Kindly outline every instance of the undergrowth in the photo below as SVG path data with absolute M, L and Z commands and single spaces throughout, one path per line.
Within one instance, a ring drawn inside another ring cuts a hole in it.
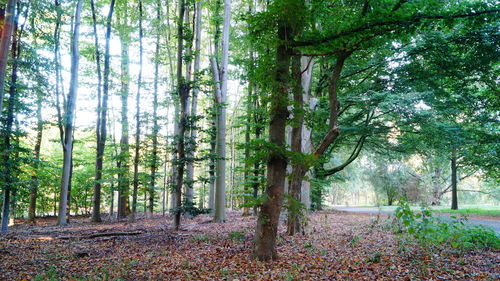
M 396 233 L 416 239 L 420 243 L 424 245 L 435 246 L 441 246 L 448 245 L 454 248 L 465 250 L 470 249 L 482 249 L 487 248 L 500 249 L 500 236 L 491 228 L 479 225 L 474 225 L 468 222 L 467 218 L 458 218 L 453 216 L 449 218 L 445 218 L 433 216 L 431 210 L 426 207 L 422 207 L 420 211 L 412 211 L 406 200 L 401 200 L 400 206 L 396 210 L 392 220 L 389 223 L 389 227 Z

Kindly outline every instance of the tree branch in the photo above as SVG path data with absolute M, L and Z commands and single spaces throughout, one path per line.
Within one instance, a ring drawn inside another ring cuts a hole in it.
M 392 26 L 401 26 L 405 25 L 418 23 L 424 20 L 432 20 L 451 19 L 464 18 L 496 13 L 500 11 L 500 9 L 493 9 L 491 10 L 461 14 L 443 15 L 417 15 L 409 18 L 405 20 L 395 20 L 371 23 L 338 33 L 324 38 L 316 39 L 305 41 L 299 41 L 291 42 L 290 46 L 297 47 L 302 47 L 319 45 L 331 41 L 353 34 L 363 32 L 377 27 Z

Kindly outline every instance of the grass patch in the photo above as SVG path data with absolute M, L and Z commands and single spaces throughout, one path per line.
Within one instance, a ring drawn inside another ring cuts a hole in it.
M 435 212 L 442 213 L 447 213 L 465 215 L 483 215 L 496 216 L 500 216 L 500 209 L 490 209 L 470 208 L 465 208 L 463 209 L 454 210 L 450 209 L 436 209 L 432 210 Z

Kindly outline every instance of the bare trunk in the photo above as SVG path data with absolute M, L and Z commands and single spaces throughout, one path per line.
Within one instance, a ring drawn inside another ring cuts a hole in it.
M 301 160 L 291 164 L 292 168 L 291 178 L 289 188 L 288 209 L 287 231 L 288 235 L 294 235 L 302 232 L 301 219 L 304 214 L 301 201 L 301 194 L 302 180 L 308 167 L 303 165 Z M 302 131 L 304 122 L 303 105 L 304 105 L 303 98 L 302 79 L 301 70 L 300 57 L 294 57 L 292 63 L 292 78 L 294 82 L 293 89 L 293 97 L 294 101 L 293 108 L 293 122 L 291 138 L 291 148 L 292 152 L 301 155 L 302 151 Z
M 129 147 L 129 133 L 128 110 L 129 83 L 130 79 L 129 68 L 129 48 L 130 40 L 128 31 L 121 31 L 119 34 L 121 42 L 121 94 L 121 128 L 120 151 L 118 166 L 119 173 L 118 176 L 118 206 L 117 215 L 118 219 L 126 217 L 130 213 L 129 198 L 129 187 L 130 183 L 129 174 L 129 160 L 130 156 Z M 126 27 L 128 26 L 128 20 L 127 15 L 128 11 L 126 2 L 117 11 L 121 13 L 117 16 L 121 26 Z
M 177 210 L 175 212 L 174 226 L 177 231 L 180 227 L 181 213 L 180 207 L 182 206 L 182 192 L 185 163 L 185 132 L 187 119 L 189 86 L 182 74 L 183 60 L 183 51 L 184 45 L 183 43 L 184 27 L 185 0 L 180 0 L 179 3 L 178 32 L 178 42 L 177 65 L 177 91 L 180 102 L 180 113 L 178 127 L 178 135 L 174 136 L 177 138 L 177 150 L 178 156 L 176 166 L 175 190 L 176 194 L 176 206 Z
M 196 148 L 196 143 L 197 131 L 196 127 L 197 103 L 197 99 L 199 91 L 199 87 L 195 86 L 193 92 L 191 102 L 191 110 L 190 114 L 192 118 L 190 137 L 190 148 L 188 154 L 189 160 L 187 164 L 187 182 L 189 186 L 187 189 L 187 193 L 186 196 L 188 201 L 192 202 L 193 198 L 194 169 L 194 156 Z M 195 82 L 199 79 L 200 60 L 201 42 L 201 32 L 202 24 L 201 26 L 202 7 L 203 1 L 198 1 L 196 4 L 195 21 L 196 19 L 195 30 L 195 51 L 194 70 Z
M 2 163 L 5 163 L 3 174 L 3 180 L 4 184 L 3 189 L 3 202 L 2 211 L 1 232 L 7 232 L 9 223 L 9 214 L 12 208 L 12 212 L 14 215 L 14 205 L 13 207 L 14 200 L 11 201 L 11 191 L 14 199 L 15 198 L 15 188 L 13 171 L 14 167 L 15 157 L 12 152 L 12 146 L 11 142 L 12 138 L 13 126 L 15 117 L 16 105 L 18 102 L 17 93 L 18 63 L 20 51 L 20 45 L 16 33 L 17 25 L 14 32 L 14 39 L 11 48 L 11 57 L 13 61 L 11 73 L 11 79 L 9 89 L 9 95 L 6 120 L 5 123 L 5 131 L 3 132 L 4 138 L 4 149 L 2 152 Z M 17 21 L 19 13 L 18 13 L 15 20 Z M 12 16 L 14 18 L 13 13 Z
M 210 145 L 210 156 L 211 154 L 209 161 L 209 190 L 208 207 L 211 211 L 212 215 L 215 210 L 215 157 L 214 159 L 216 144 L 216 136 L 215 134 L 211 134 Z M 211 126 L 216 132 L 215 120 L 213 120 L 212 121 Z M 217 117 L 213 116 L 214 119 Z
M 156 31 L 155 56 L 155 69 L 153 91 L 153 125 L 152 140 L 153 144 L 151 172 L 151 180 L 150 185 L 148 189 L 149 195 L 149 214 L 152 215 L 154 211 L 154 199 L 157 173 L 158 163 L 158 133 L 159 129 L 158 120 L 158 90 L 159 68 L 159 61 L 160 39 L 160 30 L 159 27 Z M 160 24 L 161 16 L 161 1 L 157 1 L 157 24 Z M 164 213 L 164 203 L 162 208 Z
M 8 0 L 5 12 L 5 17 L 3 25 L 3 31 L 1 35 L 0 42 L 0 117 L 3 111 L 3 105 L 4 93 L 5 81 L 7 62 L 9 52 L 9 48 L 11 44 L 11 41 L 13 29 L 15 9 L 17 2 L 16 0 Z
M 79 59 L 79 35 L 80 23 L 82 4 L 82 0 L 79 0 L 76 7 L 72 41 L 71 48 L 72 52 L 71 53 L 72 58 L 71 63 L 71 75 L 70 86 L 65 113 L 65 133 L 63 145 L 63 168 L 61 189 L 59 205 L 58 220 L 58 225 L 67 225 L 67 220 L 66 215 L 67 209 L 69 189 L 71 174 L 72 155 L 73 145 L 73 124 L 75 116 L 76 103 L 78 87 Z
M 41 159 L 40 158 L 41 145 L 43 134 L 43 127 L 42 108 L 42 104 L 43 98 L 40 94 L 37 99 L 37 134 L 34 151 L 34 159 L 35 163 L 34 167 L 35 173 L 32 177 L 32 185 L 30 191 L 30 198 L 28 216 L 28 222 L 35 222 L 36 212 L 36 204 L 38 188 L 39 186 L 38 175 L 40 164 Z
M 451 161 L 451 188 L 452 198 L 451 209 L 454 210 L 458 210 L 458 205 L 457 186 L 458 179 L 457 172 L 457 158 L 456 153 L 457 152 L 453 151 Z
M 137 209 L 137 197 L 139 182 L 139 169 L 140 137 L 141 131 L 140 116 L 141 112 L 140 107 L 141 94 L 142 80 L 143 58 L 143 32 L 142 21 L 143 11 L 142 0 L 139 0 L 139 59 L 139 71 L 137 84 L 136 105 L 136 125 L 135 142 L 134 167 L 133 181 L 132 212 L 132 216 L 134 219 Z
M 107 135 L 107 109 L 109 86 L 110 64 L 110 48 L 111 26 L 112 17 L 114 9 L 115 0 L 112 0 L 111 2 L 107 20 L 105 44 L 104 67 L 104 78 L 102 104 L 99 100 L 98 114 L 97 127 L 97 142 L 96 163 L 95 165 L 96 169 L 94 189 L 94 196 L 92 214 L 92 222 L 102 222 L 100 209 L 101 197 L 101 188 L 103 161 L 105 146 Z M 98 73 L 98 92 L 100 92 L 101 77 L 100 62 L 100 56 L 97 32 L 96 19 L 94 1 L 91 1 L 93 19 L 95 36 L 96 60 Z
M 215 205 L 214 218 L 214 222 L 224 222 L 226 218 L 225 209 L 226 199 L 225 201 L 226 191 L 225 183 L 226 161 L 226 110 L 227 88 L 227 77 L 228 65 L 229 43 L 230 22 L 231 4 L 231 0 L 224 0 L 224 15 L 222 36 L 221 59 L 221 66 L 219 75 L 220 87 L 220 94 L 217 101 L 218 101 L 217 128 L 217 137 L 216 152 L 217 156 L 216 167 Z

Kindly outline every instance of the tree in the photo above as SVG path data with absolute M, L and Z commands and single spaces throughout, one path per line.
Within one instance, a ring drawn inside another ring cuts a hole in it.
M 0 41 L 0 115 L 2 114 L 3 110 L 4 90 L 7 61 L 9 51 L 9 47 L 11 43 L 13 28 L 15 13 L 15 9 L 17 0 L 8 0 L 5 12 L 6 13 L 1 36 Z
M 75 116 L 75 111 L 78 88 L 79 60 L 79 38 L 80 24 L 82 5 L 82 0 L 78 0 L 75 10 L 75 14 L 71 47 L 71 74 L 70 87 L 67 99 L 67 104 L 65 109 L 64 122 L 64 140 L 62 144 L 64 153 L 62 179 L 58 217 L 58 225 L 63 226 L 67 224 L 67 220 L 66 216 L 68 200 L 68 190 L 70 185 L 72 161 L 73 141 L 73 124 Z
M 106 29 L 104 63 L 104 79 L 102 101 L 100 99 L 101 78 L 100 61 L 100 56 L 97 31 L 94 1 L 92 0 L 91 4 L 94 30 L 95 36 L 96 60 L 98 76 L 98 108 L 97 131 L 96 135 L 97 139 L 96 166 L 96 170 L 94 190 L 94 199 L 93 203 L 92 220 L 94 222 L 100 222 L 101 220 L 100 212 L 101 198 L 101 187 L 103 163 L 104 152 L 107 135 L 107 110 L 109 86 L 110 64 L 110 48 L 111 26 L 113 12 L 114 10 L 115 0 L 111 1 L 107 18 Z
M 130 37 L 128 27 L 128 5 L 126 1 L 119 1 L 117 16 L 118 22 L 119 24 L 118 31 L 121 43 L 121 75 L 120 73 L 121 87 L 120 93 L 121 101 L 121 129 L 120 150 L 118 164 L 119 173 L 118 176 L 118 210 L 117 214 L 118 218 L 124 218 L 130 213 L 129 198 L 129 187 L 130 183 L 129 174 L 129 163 L 130 159 L 129 142 L 128 102 L 130 77 L 129 70 L 129 53 Z
M 136 212 L 137 204 L 137 196 L 139 181 L 139 174 L 140 140 L 141 128 L 140 117 L 141 111 L 140 104 L 141 96 L 142 78 L 143 56 L 143 25 L 142 21 L 143 13 L 143 9 L 142 0 L 139 0 L 138 4 L 139 16 L 139 71 L 137 84 L 136 105 L 136 126 L 135 143 L 134 166 L 133 191 L 132 215 L 135 216 Z

